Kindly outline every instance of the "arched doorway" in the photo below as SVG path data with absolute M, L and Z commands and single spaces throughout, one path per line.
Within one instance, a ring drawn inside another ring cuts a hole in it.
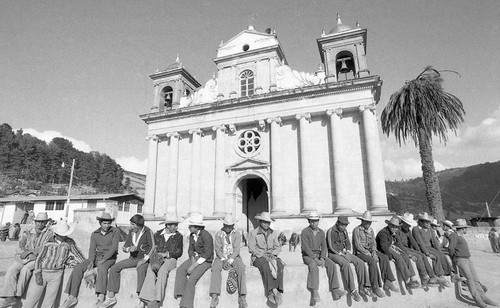
M 236 211 L 241 210 L 241 215 L 239 223 L 241 229 L 247 232 L 249 232 L 258 226 L 257 220 L 254 217 L 258 214 L 264 211 L 269 211 L 269 196 L 267 184 L 262 178 L 254 175 L 248 175 L 239 181 L 237 188 L 237 203 Z

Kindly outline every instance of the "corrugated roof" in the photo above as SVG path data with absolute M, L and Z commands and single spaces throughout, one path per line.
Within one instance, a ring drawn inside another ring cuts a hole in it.
M 47 201 L 52 201 L 67 200 L 67 196 L 11 196 L 9 197 L 0 198 L 0 203 L 17 202 L 26 202 Z M 124 197 L 131 196 L 143 201 L 144 199 L 135 194 L 98 194 L 96 195 L 79 195 L 71 196 L 70 200 L 103 200 L 120 198 Z

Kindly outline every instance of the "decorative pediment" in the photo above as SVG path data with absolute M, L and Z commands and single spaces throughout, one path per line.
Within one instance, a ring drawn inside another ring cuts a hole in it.
M 226 172 L 232 172 L 246 170 L 260 170 L 265 169 L 269 170 L 270 165 L 268 162 L 255 159 L 251 158 L 248 158 L 226 167 Z
M 217 56 L 218 58 L 241 53 L 248 51 L 269 47 L 278 46 L 279 42 L 275 35 L 266 33 L 259 32 L 254 30 L 244 30 L 237 35 L 221 45 L 218 49 Z

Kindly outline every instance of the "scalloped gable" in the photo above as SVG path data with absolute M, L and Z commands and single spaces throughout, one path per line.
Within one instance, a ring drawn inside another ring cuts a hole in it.
M 234 37 L 229 40 L 218 48 L 217 58 L 233 55 L 239 54 L 245 52 L 242 47 L 247 44 L 249 47 L 248 51 L 269 47 L 278 46 L 279 42 L 275 36 L 276 35 L 250 30 L 244 30 Z

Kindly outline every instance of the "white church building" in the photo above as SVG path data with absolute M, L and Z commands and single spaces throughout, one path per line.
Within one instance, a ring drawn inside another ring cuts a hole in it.
M 338 16 L 336 25 L 329 33 L 324 32 L 316 39 L 322 66 L 314 73 L 297 72 L 289 65 L 274 28 L 260 32 L 250 26 L 226 42 L 220 42 L 215 60 L 217 72 L 203 87 L 180 62 L 179 57 L 174 63 L 150 76 L 154 87 L 154 101 L 151 110 L 140 117 L 148 126 L 149 154 L 145 196 L 144 215 L 159 217 L 170 211 L 184 217 L 192 212 L 201 212 L 208 220 L 220 217 L 227 212 L 235 213 L 240 229 L 249 231 L 256 226 L 255 215 L 263 211 L 269 211 L 281 227 L 292 223 L 314 209 L 325 217 L 334 217 L 340 214 L 359 215 L 368 209 L 379 215 L 389 215 L 386 194 L 375 107 L 379 100 L 382 82 L 379 76 L 369 73 L 366 56 L 366 29 L 344 25 Z

